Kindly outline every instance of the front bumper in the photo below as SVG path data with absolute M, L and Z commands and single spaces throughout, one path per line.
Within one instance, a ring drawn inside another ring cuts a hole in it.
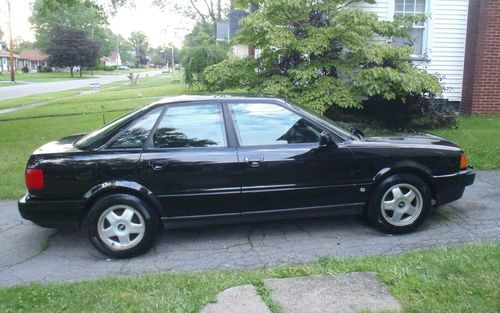
M 466 186 L 472 185 L 474 182 L 476 173 L 472 167 L 470 167 L 465 170 L 462 170 L 456 173 L 448 175 L 434 176 L 432 178 L 432 183 L 433 191 L 436 197 L 437 205 L 441 205 L 458 200 L 462 197 Z
M 49 200 L 35 199 L 31 197 L 28 192 L 18 200 L 18 207 L 20 214 L 23 218 L 31 221 L 39 226 L 51 228 L 74 229 L 78 229 L 80 225 L 82 214 L 85 207 L 85 202 L 82 200 Z

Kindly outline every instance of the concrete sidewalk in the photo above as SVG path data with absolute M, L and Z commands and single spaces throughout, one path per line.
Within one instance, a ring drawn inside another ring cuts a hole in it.
M 386 286 L 372 273 L 355 272 L 346 274 L 327 276 L 314 276 L 264 280 L 264 285 L 267 289 L 273 302 L 277 304 L 284 313 L 355 313 L 368 311 L 373 312 L 401 312 L 401 305 L 391 294 Z M 208 304 L 200 313 L 271 313 L 269 309 L 252 285 L 245 285 L 227 289 L 218 295 L 216 303 Z
M 467 189 L 463 198 L 434 212 L 419 230 L 409 234 L 393 236 L 382 233 L 366 225 L 357 217 L 339 217 L 296 220 L 163 231 L 153 249 L 145 255 L 128 260 L 110 260 L 95 250 L 86 237 L 85 231 L 74 233 L 56 232 L 41 228 L 21 219 L 17 211 L 16 202 L 0 202 L 0 280 L 0 286 L 9 286 L 34 282 L 77 281 L 110 276 L 124 276 L 152 272 L 185 271 L 212 269 L 253 268 L 312 261 L 324 256 L 340 258 L 396 254 L 408 251 L 470 243 L 500 241 L 500 171 L 483 171 L 478 173 L 475 184 Z

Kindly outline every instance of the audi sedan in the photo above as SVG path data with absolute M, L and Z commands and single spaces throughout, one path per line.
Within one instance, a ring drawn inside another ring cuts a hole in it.
M 167 98 L 130 113 L 87 135 L 70 136 L 47 144 L 36 150 L 29 159 L 25 174 L 27 192 L 19 201 L 19 211 L 24 218 L 44 227 L 77 228 L 86 225 L 91 243 L 104 254 L 118 258 L 128 258 L 145 252 L 153 243 L 161 227 L 174 228 L 226 223 L 251 222 L 279 219 L 327 216 L 341 214 L 362 214 L 376 227 L 388 233 L 408 233 L 421 225 L 432 205 L 442 205 L 461 198 L 466 187 L 474 182 L 475 174 L 463 150 L 445 139 L 429 135 L 402 137 L 366 137 L 356 128 L 346 128 L 281 99 L 249 97 L 183 96 Z

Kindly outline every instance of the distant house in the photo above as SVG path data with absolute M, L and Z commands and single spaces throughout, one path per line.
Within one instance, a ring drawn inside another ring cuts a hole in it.
M 411 38 L 407 40 L 402 40 L 395 38 L 388 40 L 380 38 L 374 41 L 382 43 L 408 44 L 413 47 L 412 59 L 413 63 L 433 74 L 437 73 L 441 76 L 444 87 L 443 98 L 458 105 L 462 95 L 462 86 L 467 22 L 468 0 L 377 0 L 375 4 L 360 2 L 356 4 L 361 10 L 376 13 L 381 20 L 392 20 L 395 15 L 406 15 L 425 14 L 429 17 L 426 22 L 415 25 L 409 32 Z M 239 27 L 239 19 L 247 15 L 246 12 L 229 13 L 229 38 L 233 37 Z M 249 55 L 250 47 L 246 45 L 237 45 L 232 48 L 234 56 L 245 57 Z M 258 49 L 254 53 L 258 55 Z
M 41 52 L 42 51 L 35 49 L 30 50 L 24 50 L 20 52 L 17 64 L 18 70 L 24 67 L 28 68 L 30 72 L 37 72 L 40 67 L 44 67 L 48 66 L 47 61 L 49 57 Z
M 102 65 L 107 66 L 121 66 L 122 64 L 120 53 L 115 51 L 112 51 L 110 55 L 111 56 L 102 56 L 100 60 Z
M 0 72 L 6 71 L 10 71 L 10 58 L 9 51 L 1 50 L 0 51 Z M 18 69 L 17 68 L 18 57 L 20 57 L 16 54 L 14 54 L 14 70 Z

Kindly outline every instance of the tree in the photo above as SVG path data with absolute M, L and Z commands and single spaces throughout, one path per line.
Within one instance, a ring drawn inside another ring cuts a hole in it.
M 172 60 L 172 45 L 168 45 L 170 46 L 163 47 L 151 48 L 148 52 L 151 57 L 151 63 L 162 66 L 168 64 L 166 63 L 171 64 Z M 174 49 L 174 63 L 178 65 L 181 61 L 181 52 L 177 47 L 173 47 Z
M 14 53 L 18 54 L 22 51 L 28 49 L 33 49 L 34 47 L 34 43 L 32 42 L 23 40 L 21 37 L 16 37 L 14 41 Z
M 49 45 L 44 51 L 49 57 L 48 61 L 52 66 L 65 67 L 70 67 L 71 77 L 73 77 L 73 73 L 74 67 L 78 66 L 80 69 L 80 77 L 82 74 L 82 68 L 87 67 L 92 67 L 97 63 L 99 55 L 99 43 L 95 40 L 90 39 L 85 31 L 79 29 L 59 26 L 55 26 L 51 31 Z
M 153 3 L 161 8 L 173 8 L 185 16 L 194 19 L 199 20 L 203 25 L 212 27 L 212 32 L 215 37 L 216 23 L 222 19 L 229 7 L 230 0 L 154 0 Z
M 225 59 L 228 53 L 223 48 L 216 46 L 200 46 L 200 47 L 183 50 L 183 58 L 182 62 L 184 71 L 184 81 L 190 86 L 196 86 L 203 85 L 205 81 L 203 73 L 207 67 L 218 63 Z
M 57 26 L 65 27 L 78 28 L 86 31 L 92 38 L 103 29 L 107 26 L 107 18 L 100 13 L 99 8 L 88 1 L 84 0 L 71 0 L 55 5 L 53 0 L 35 0 L 32 6 L 32 14 L 29 19 L 34 28 L 37 48 L 44 49 L 48 46 L 52 29 Z
M 183 44 L 183 48 L 190 48 L 197 47 L 203 45 L 215 45 L 216 43 L 215 33 L 213 31 L 213 24 L 204 24 L 199 22 L 195 24 L 193 29 L 190 33 L 185 36 Z
M 102 17 L 106 17 L 107 13 L 115 13 L 118 9 L 118 8 L 127 4 L 133 2 L 133 0 L 111 0 L 107 1 L 89 0 L 48 0 L 44 2 L 43 10 L 46 12 L 55 11 L 61 6 L 73 6 L 83 4 L 88 7 L 93 7 L 98 9 L 99 13 Z
M 3 39 L 4 33 L 0 27 L 0 50 L 7 50 L 7 45 L 5 41 Z
M 147 64 L 148 60 L 146 56 L 146 52 L 148 48 L 148 41 L 147 37 L 143 32 L 137 31 L 136 32 L 132 32 L 128 40 L 129 40 L 132 45 L 135 52 L 136 60 L 136 67 L 138 67 L 142 64 Z
M 441 93 L 441 88 L 437 77 L 415 67 L 409 62 L 411 49 L 390 44 L 377 44 L 372 40 L 376 37 L 388 38 L 408 36 L 404 29 L 425 17 L 396 17 L 394 21 L 380 21 L 376 14 L 360 10 L 350 5 L 361 0 L 248 0 L 239 2 L 247 7 L 251 4 L 259 4 L 259 10 L 243 19 L 236 41 L 253 45 L 261 50 L 260 56 L 256 59 L 253 67 L 244 62 L 237 62 L 230 65 L 241 70 L 246 70 L 250 78 L 254 77 L 253 81 L 247 81 L 247 86 L 254 91 L 281 95 L 285 96 L 322 113 L 333 105 L 352 108 L 362 108 L 362 98 L 378 96 L 388 100 L 395 99 L 404 99 L 410 95 L 432 96 Z M 223 77 L 216 77 L 224 74 L 223 68 L 227 70 L 226 62 L 208 69 L 205 73 L 212 89 L 222 89 L 241 86 L 239 80 L 233 80 L 232 85 Z M 365 2 L 374 3 L 374 0 L 366 0 Z M 225 85 L 216 85 L 220 81 Z

